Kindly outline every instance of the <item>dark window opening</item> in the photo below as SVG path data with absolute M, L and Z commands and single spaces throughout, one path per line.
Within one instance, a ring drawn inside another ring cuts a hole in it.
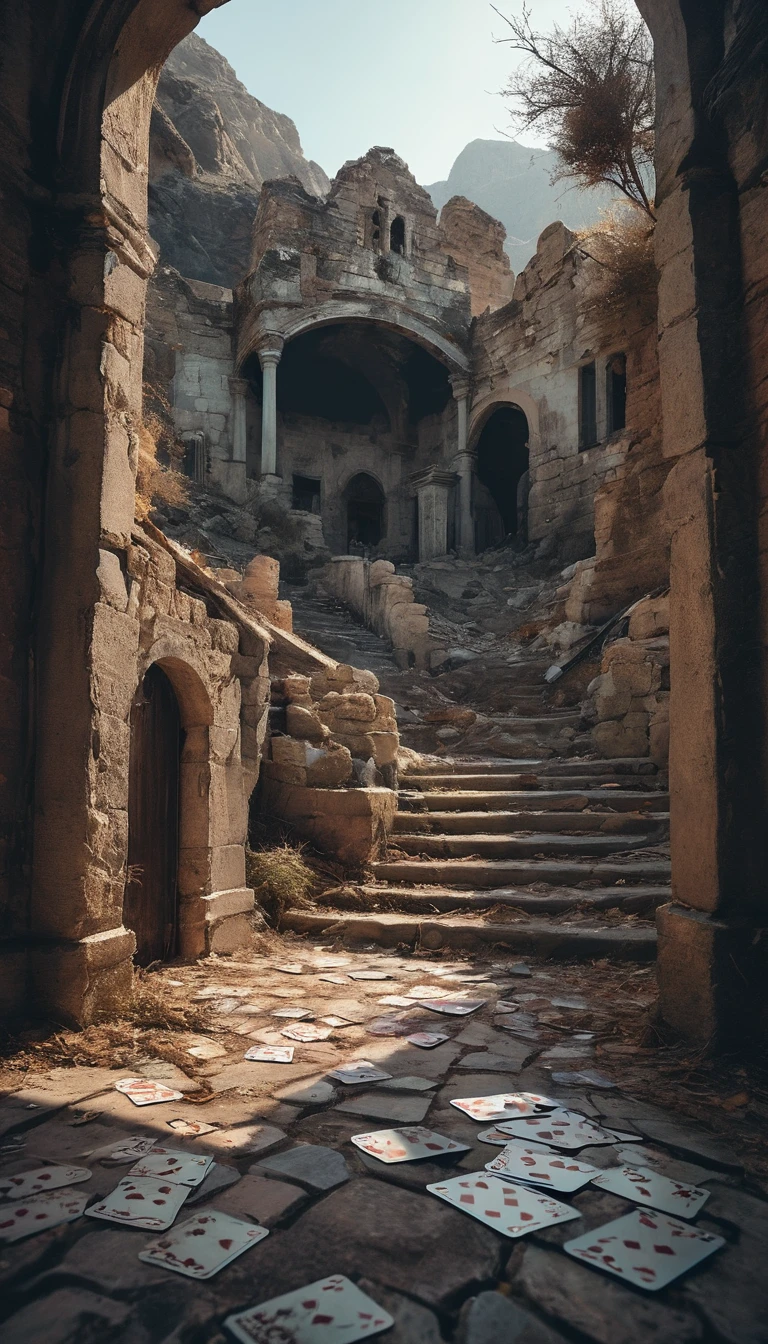
M 381 219 L 379 210 L 374 210 L 372 216 L 372 232 L 371 237 L 373 247 L 378 247 L 381 235 Z
M 344 493 L 346 501 L 347 523 L 347 550 L 352 554 L 377 546 L 384 534 L 384 517 L 385 497 L 378 483 L 368 473 L 359 473 L 349 483 Z
M 581 367 L 579 371 L 580 446 L 580 450 L 585 450 L 597 444 L 597 429 L 596 364 L 592 362 Z
M 397 216 L 392 222 L 390 230 L 390 250 L 401 255 L 405 255 L 406 247 L 406 225 L 403 217 Z
M 293 475 L 292 488 L 292 509 L 320 515 L 321 511 L 321 483 L 320 479 L 297 475 Z
M 507 405 L 499 408 L 490 416 L 481 433 L 477 446 L 475 506 L 476 538 L 477 550 L 483 551 L 511 536 L 525 539 L 527 531 L 527 493 L 529 454 L 529 428 L 527 418 L 518 406 Z
M 623 430 L 626 426 L 626 407 L 627 389 L 626 356 L 618 353 L 610 358 L 606 367 L 608 427 L 608 434 Z

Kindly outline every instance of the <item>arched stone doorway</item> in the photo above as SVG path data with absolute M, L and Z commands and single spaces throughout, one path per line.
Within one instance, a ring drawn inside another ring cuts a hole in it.
M 178 925 L 177 903 L 179 844 L 180 765 L 183 736 L 180 709 L 172 684 L 162 668 L 155 663 L 147 670 L 131 707 L 128 818 L 128 865 L 122 921 L 136 936 L 136 962 L 143 966 L 168 958 L 176 952 Z
M 346 512 L 347 536 L 347 550 L 352 551 L 360 548 L 369 549 L 378 546 L 385 533 L 385 499 L 383 491 L 375 479 L 367 473 L 358 473 L 348 484 L 344 493 Z
M 503 405 L 494 410 L 486 421 L 477 440 L 476 451 L 475 525 L 477 550 L 482 551 L 508 537 L 526 539 L 527 515 L 527 494 L 530 432 L 527 416 L 517 405 Z

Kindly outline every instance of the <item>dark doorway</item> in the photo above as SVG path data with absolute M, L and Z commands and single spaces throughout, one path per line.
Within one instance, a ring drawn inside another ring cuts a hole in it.
M 622 354 L 616 354 L 608 362 L 606 368 L 606 393 L 608 417 L 608 434 L 623 430 L 626 426 L 627 377 L 626 366 L 626 356 Z
M 170 681 L 158 665 L 151 665 L 132 704 L 129 792 L 128 878 L 124 903 L 124 924 L 135 932 L 137 944 L 136 961 L 141 967 L 168 958 L 175 953 L 177 913 L 177 878 L 179 851 L 179 783 L 182 734 L 179 706 Z
M 347 549 L 376 547 L 384 535 L 384 512 L 385 500 L 383 492 L 374 478 L 365 473 L 359 473 L 349 483 L 345 491 L 347 510 Z
M 321 511 L 321 479 L 313 478 L 294 474 L 292 488 L 292 509 L 320 515 Z
M 405 256 L 406 244 L 406 227 L 404 218 L 398 215 L 392 222 L 390 230 L 390 250 L 395 253 Z
M 528 500 L 523 497 L 529 462 L 529 430 L 527 418 L 518 406 L 499 407 L 487 421 L 478 440 L 476 474 L 484 490 L 478 490 L 475 508 L 477 549 L 481 551 L 510 537 L 524 536 Z

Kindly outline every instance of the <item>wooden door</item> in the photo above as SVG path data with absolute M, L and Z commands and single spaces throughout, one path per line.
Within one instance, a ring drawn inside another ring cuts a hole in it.
M 136 962 L 142 966 L 171 957 L 175 953 L 179 838 L 179 782 L 181 739 L 181 724 L 178 703 L 170 682 L 159 666 L 153 665 L 149 669 L 132 705 L 129 793 L 128 877 L 124 906 L 124 924 L 135 932 L 137 943 Z

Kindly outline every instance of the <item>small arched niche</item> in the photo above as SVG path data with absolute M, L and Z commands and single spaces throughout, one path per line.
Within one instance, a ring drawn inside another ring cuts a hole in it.
M 390 228 L 390 251 L 397 254 L 404 256 L 406 255 L 406 222 L 403 216 L 396 216 L 392 221 Z

